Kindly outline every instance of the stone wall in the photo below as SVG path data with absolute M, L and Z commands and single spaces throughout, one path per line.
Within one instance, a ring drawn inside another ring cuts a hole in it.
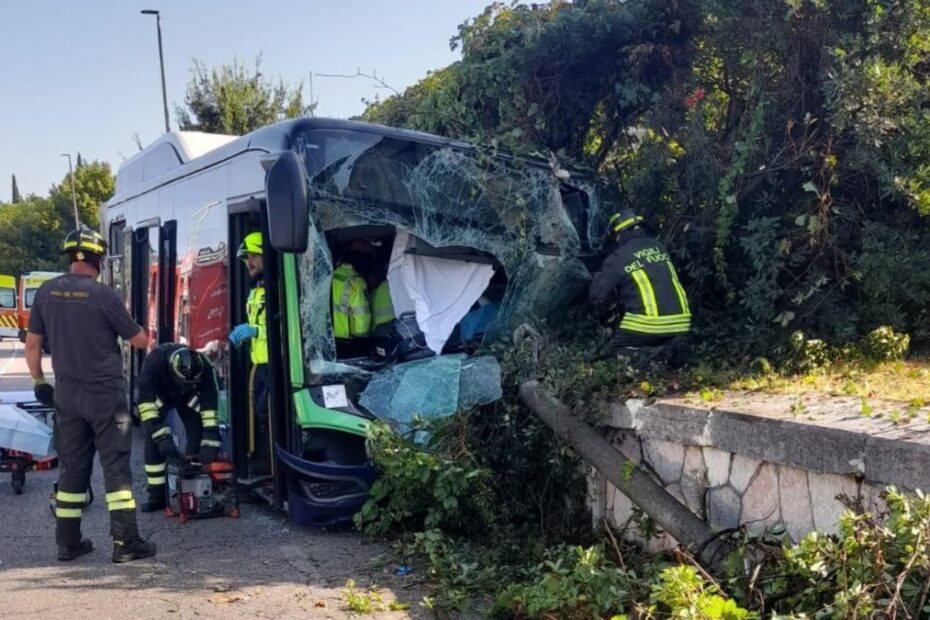
M 886 509 L 880 495 L 886 484 L 907 490 L 930 488 L 930 432 L 926 412 L 911 412 L 914 420 L 906 425 L 890 423 L 888 416 L 864 418 L 859 399 L 828 399 L 809 397 L 810 402 L 799 408 L 798 397 L 775 397 L 740 400 L 739 395 L 728 395 L 726 402 L 714 407 L 685 400 L 663 400 L 648 405 L 636 400 L 614 406 L 608 428 L 608 437 L 622 455 L 643 467 L 676 498 L 717 530 L 744 526 L 757 533 L 768 527 L 784 528 L 795 542 L 814 529 L 833 533 L 848 501 L 877 515 Z M 629 538 L 644 539 L 633 503 L 594 472 L 589 478 L 589 502 L 596 522 L 606 517 Z M 676 543 L 665 533 L 649 541 L 650 548 L 666 548 Z

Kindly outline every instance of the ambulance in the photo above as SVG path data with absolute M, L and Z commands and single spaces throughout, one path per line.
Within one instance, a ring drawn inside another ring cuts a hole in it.
M 14 338 L 18 336 L 18 321 L 16 300 L 17 296 L 15 275 L 0 275 L 0 338 Z
M 22 273 L 20 277 L 20 282 L 17 308 L 18 320 L 18 336 L 21 342 L 25 342 L 29 322 L 30 310 L 33 304 L 36 293 L 43 282 L 63 274 L 58 272 L 36 271 Z

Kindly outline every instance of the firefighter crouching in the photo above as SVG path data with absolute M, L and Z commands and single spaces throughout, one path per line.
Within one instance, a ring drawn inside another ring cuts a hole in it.
M 141 505 L 143 513 L 164 509 L 166 500 L 165 489 L 167 460 L 181 458 L 166 420 L 166 413 L 172 409 L 176 410 L 185 428 L 187 453 L 198 451 L 198 459 L 205 464 L 213 462 L 221 445 L 217 413 L 218 393 L 212 366 L 203 354 L 178 344 L 169 343 L 158 346 L 146 357 L 141 369 L 139 383 L 138 410 L 145 434 L 145 466 L 148 500 Z
M 672 341 L 690 330 L 691 315 L 687 297 L 664 245 L 644 230 L 641 225 L 643 218 L 629 210 L 624 210 L 611 216 L 608 223 L 608 234 L 615 247 L 594 276 L 589 288 L 589 301 L 601 310 L 603 315 L 612 315 L 614 333 L 602 352 L 603 357 L 627 357 L 637 366 L 663 355 L 670 355 Z M 612 304 L 615 312 L 604 312 Z
M 135 348 L 146 348 L 147 337 L 141 327 L 135 323 L 114 291 L 96 280 L 106 248 L 104 237 L 94 231 L 83 229 L 71 232 L 65 239 L 62 250 L 70 259 L 70 273 L 44 282 L 37 291 L 29 322 L 26 344 L 26 360 L 34 382 L 37 401 L 55 406 L 54 439 L 60 465 L 58 490 L 56 494 L 56 537 L 59 561 L 72 560 L 93 550 L 92 541 L 82 538 L 81 527 L 82 508 L 89 485 L 96 446 L 103 469 L 111 532 L 114 542 L 112 561 L 118 563 L 155 556 L 157 546 L 139 537 L 130 465 L 131 427 L 118 338 L 128 341 Z M 46 382 L 41 366 L 42 345 L 46 339 L 50 343 L 52 364 L 56 379 L 56 388 Z

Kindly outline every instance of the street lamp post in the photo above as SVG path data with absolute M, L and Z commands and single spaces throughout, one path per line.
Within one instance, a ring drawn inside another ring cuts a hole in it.
M 156 20 L 158 41 L 162 89 L 165 126 L 165 131 L 170 133 L 169 117 L 166 94 L 166 84 L 164 66 L 162 41 L 162 37 L 160 25 L 160 12 L 156 10 L 142 10 L 140 14 L 151 15 L 156 15 Z
M 69 153 L 60 155 L 63 157 L 67 157 L 69 164 L 69 173 L 71 186 L 72 200 L 74 212 L 75 225 L 75 229 L 80 229 L 79 215 L 76 200 L 75 183 L 71 157 Z

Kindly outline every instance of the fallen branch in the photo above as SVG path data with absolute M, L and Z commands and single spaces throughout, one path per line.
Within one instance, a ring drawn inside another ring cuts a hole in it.
M 706 566 L 715 567 L 725 559 L 730 547 L 712 532 L 710 527 L 639 468 L 623 468 L 624 457 L 603 437 L 587 424 L 573 416 L 567 407 L 557 399 L 546 393 L 542 385 L 534 380 L 521 384 L 519 392 L 520 400 L 561 437 L 565 438 L 576 452 L 666 531 L 684 546 L 696 553 L 701 562 Z

